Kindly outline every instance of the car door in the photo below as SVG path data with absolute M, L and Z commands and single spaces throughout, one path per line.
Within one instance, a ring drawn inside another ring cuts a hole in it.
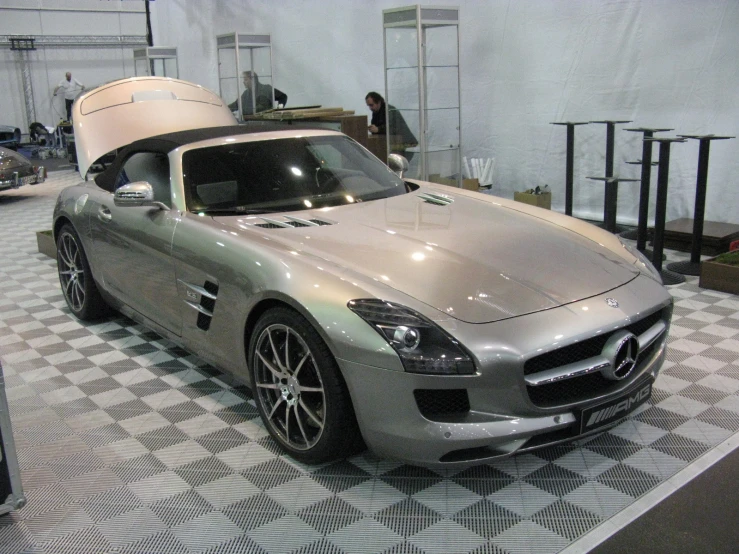
M 173 238 L 179 216 L 179 211 L 147 206 L 116 206 L 111 195 L 98 203 L 91 215 L 91 234 L 96 258 L 101 269 L 104 286 L 124 303 L 151 320 L 177 335 L 181 334 L 181 318 L 174 267 L 171 251 Z M 116 178 L 116 188 L 130 182 L 147 181 L 153 186 L 155 199 L 171 207 L 171 195 L 169 165 L 166 155 L 153 152 L 137 152 L 127 159 Z

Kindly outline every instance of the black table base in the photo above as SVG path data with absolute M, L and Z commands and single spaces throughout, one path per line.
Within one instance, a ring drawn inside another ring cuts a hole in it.
M 674 285 L 683 283 L 687 280 L 683 275 L 674 272 L 667 269 L 663 269 L 659 272 L 662 279 L 663 285 Z
M 700 272 L 701 266 L 700 262 L 685 261 L 683 262 L 674 262 L 667 265 L 667 269 L 671 271 L 682 275 L 695 276 L 700 276 Z
M 660 274 L 665 285 L 672 285 L 685 282 L 685 277 L 662 267 L 662 263 L 664 240 L 664 232 L 666 213 L 670 152 L 671 142 L 685 142 L 685 138 L 645 138 L 642 140 L 659 143 L 659 155 L 656 204 L 654 236 L 653 238 L 654 250 L 652 257 L 652 263 Z
M 700 258 L 702 245 L 707 183 L 708 165 L 711 140 L 722 140 L 736 138 L 732 136 L 698 135 L 678 135 L 685 139 L 695 139 L 699 141 L 699 154 L 696 185 L 696 192 L 694 214 L 694 222 L 690 263 L 678 263 L 670 264 L 670 269 L 679 273 L 689 275 L 700 275 Z
M 638 236 L 638 230 L 636 229 L 628 229 L 619 233 L 619 237 L 629 240 L 636 240 Z

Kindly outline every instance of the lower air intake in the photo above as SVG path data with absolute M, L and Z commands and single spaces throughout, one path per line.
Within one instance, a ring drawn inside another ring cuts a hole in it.
M 419 410 L 424 417 L 431 420 L 437 420 L 443 418 L 464 416 L 470 409 L 469 399 L 466 389 L 418 389 L 414 391 L 414 396 Z

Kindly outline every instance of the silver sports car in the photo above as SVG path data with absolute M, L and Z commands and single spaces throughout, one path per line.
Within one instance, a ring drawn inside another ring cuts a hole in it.
M 346 135 L 326 130 L 254 130 L 238 125 L 220 97 L 198 86 L 174 79 L 139 77 L 109 83 L 78 98 L 73 119 L 81 175 L 103 154 L 119 148 L 115 163 L 94 179 L 62 191 L 52 217 L 61 285 L 70 310 L 81 319 L 97 318 L 111 306 L 248 383 L 266 427 L 282 448 L 294 458 L 311 463 L 344 456 L 365 445 L 376 453 L 418 464 L 441 466 L 468 465 L 581 437 L 615 424 L 650 398 L 651 386 L 663 362 L 673 302 L 650 263 L 615 236 L 574 218 L 488 195 L 402 178 Z

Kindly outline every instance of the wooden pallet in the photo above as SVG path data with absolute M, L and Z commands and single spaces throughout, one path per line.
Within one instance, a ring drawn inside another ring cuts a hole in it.
M 275 120 L 304 119 L 326 117 L 332 117 L 354 115 L 356 111 L 350 110 L 345 110 L 340 107 L 317 107 L 315 108 L 308 108 L 286 109 L 272 110 L 256 114 L 261 118 Z

